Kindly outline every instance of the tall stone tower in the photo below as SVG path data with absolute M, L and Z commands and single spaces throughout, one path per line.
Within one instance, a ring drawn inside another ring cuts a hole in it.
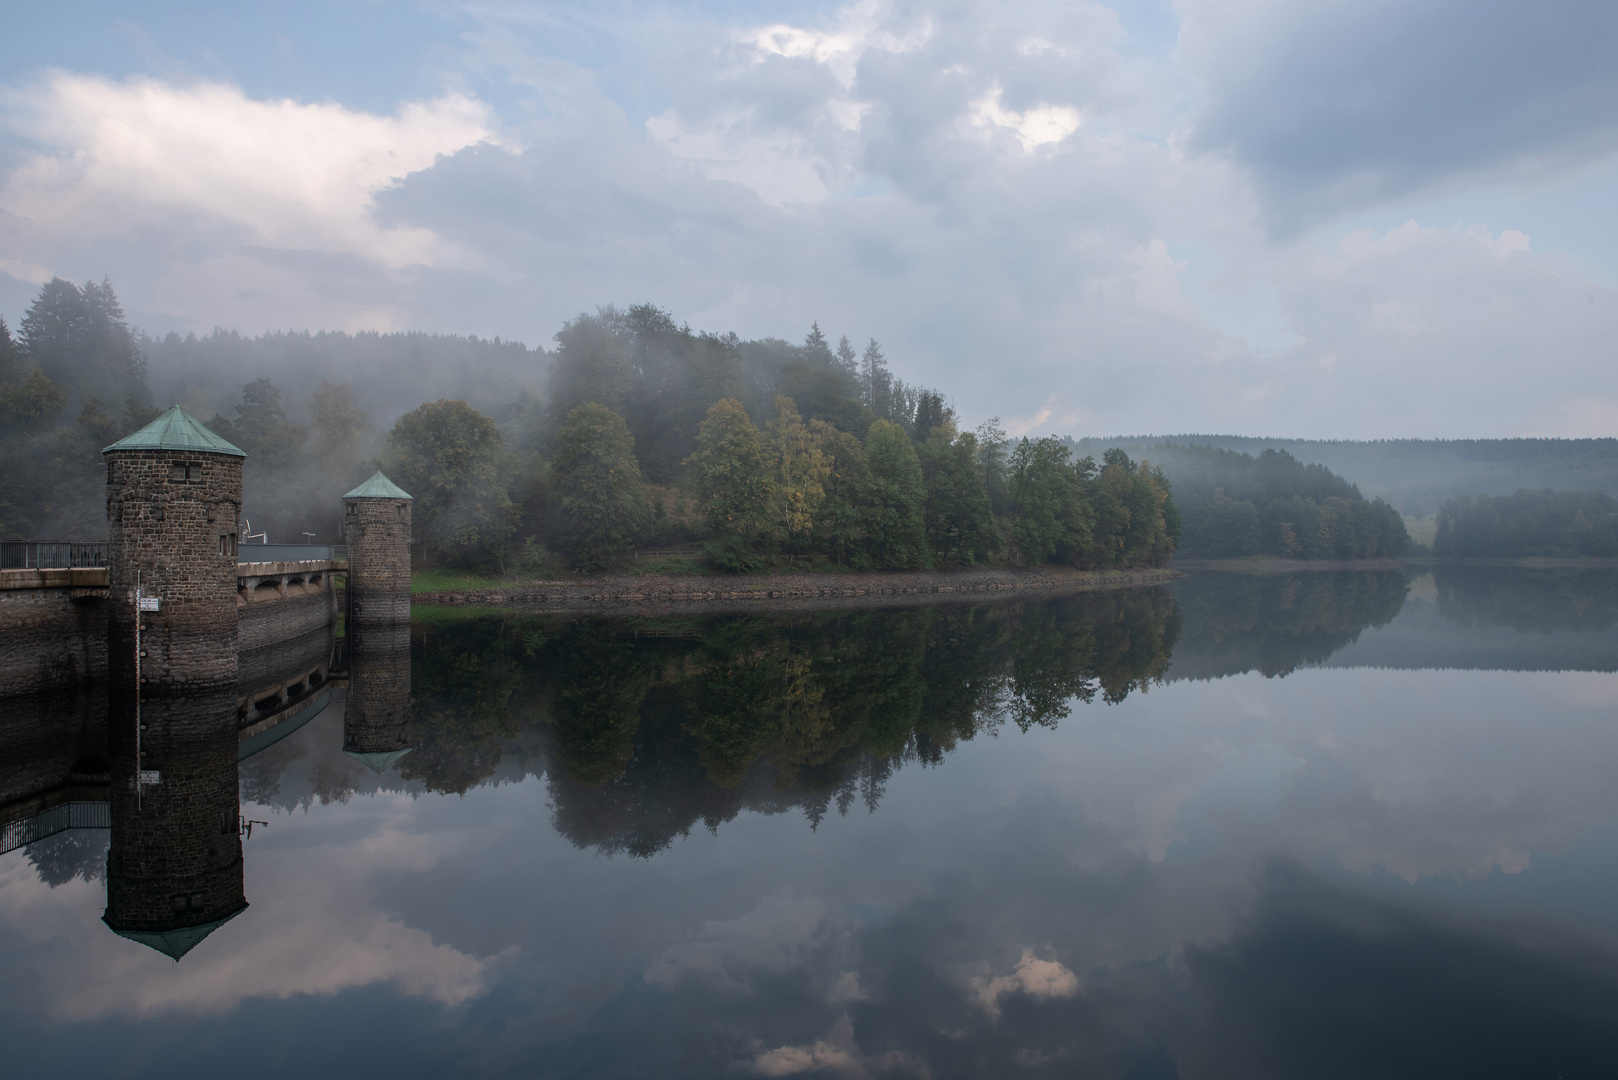
M 115 694 L 109 698 L 109 726 L 112 833 L 107 865 L 107 906 L 102 919 L 113 932 L 178 959 L 246 907 L 239 809 L 235 688 L 231 686 L 151 698 L 142 702 L 140 738 L 136 738 L 133 697 Z
M 110 684 L 114 694 L 135 684 L 135 619 L 142 618 L 140 679 L 145 696 L 235 683 L 236 673 L 237 609 L 237 525 L 242 499 L 244 453 L 174 406 L 142 429 L 105 449 L 110 546 L 108 636 Z M 154 610 L 138 611 L 136 584 L 145 598 L 156 601 Z
M 408 646 L 410 615 L 410 546 L 412 497 L 379 472 L 344 496 L 344 529 L 348 552 L 347 588 L 347 637 L 351 651 L 359 647 L 388 649 Z

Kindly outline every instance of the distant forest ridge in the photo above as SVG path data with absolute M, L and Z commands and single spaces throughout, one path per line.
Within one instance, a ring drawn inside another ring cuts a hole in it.
M 1314 440 L 1195 434 L 1151 436 L 1089 437 L 1070 441 L 1076 455 L 1099 453 L 1103 448 L 1121 447 L 1134 457 L 1152 460 L 1152 448 L 1165 444 L 1209 446 L 1257 456 L 1267 449 L 1283 450 L 1306 464 L 1320 464 L 1357 486 L 1366 498 L 1381 498 L 1406 515 L 1419 518 L 1435 513 L 1446 500 L 1461 495 L 1507 495 L 1526 489 L 1618 492 L 1618 438 L 1555 439 L 1551 438 L 1457 439 Z

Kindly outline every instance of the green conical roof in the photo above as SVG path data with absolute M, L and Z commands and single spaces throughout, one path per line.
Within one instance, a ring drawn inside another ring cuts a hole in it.
M 107 447 L 102 451 L 159 449 L 204 452 L 246 457 L 246 453 L 209 430 L 176 404 L 135 433 Z
M 121 930 L 108 924 L 112 931 L 120 936 L 151 948 L 178 961 L 215 930 L 232 919 L 249 905 L 244 901 L 240 907 L 218 919 L 199 925 L 162 931 Z
M 343 498 L 385 498 L 411 500 L 411 496 L 392 482 L 380 470 L 363 483 L 343 496 Z
M 385 752 L 379 752 L 361 753 L 353 751 L 344 751 L 345 755 L 360 761 L 374 772 L 379 774 L 384 772 L 399 760 L 410 752 L 412 748 Z

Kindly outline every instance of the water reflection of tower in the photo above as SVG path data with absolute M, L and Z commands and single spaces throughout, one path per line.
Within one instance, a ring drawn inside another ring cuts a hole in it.
M 236 758 L 237 522 L 241 506 L 243 454 L 175 406 L 139 431 L 105 450 L 109 525 L 109 766 L 112 836 L 108 859 L 106 924 L 115 931 L 177 959 L 245 907 Z
M 410 656 L 407 641 L 404 647 L 382 648 L 363 643 L 349 654 L 350 671 L 343 731 L 343 750 L 379 774 L 409 752 L 412 744 L 410 717 Z
M 109 718 L 112 838 L 108 856 L 106 924 L 117 934 L 149 946 L 177 960 L 212 932 L 246 907 L 239 819 L 234 687 L 222 687 L 210 692 L 153 696 L 142 701 L 141 761 L 137 764 L 132 695 L 114 693 Z

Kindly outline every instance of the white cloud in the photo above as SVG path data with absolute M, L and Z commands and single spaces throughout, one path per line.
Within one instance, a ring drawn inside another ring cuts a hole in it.
M 1076 995 L 1081 987 L 1077 976 L 1057 961 L 1039 959 L 1026 948 L 1012 973 L 990 979 L 980 976 L 971 979 L 973 996 L 980 1007 L 992 1016 L 998 1016 L 1000 1012 L 999 1000 L 1007 993 L 1022 992 L 1038 999 L 1066 998 Z
M 1004 128 L 1014 133 L 1026 153 L 1032 153 L 1042 147 L 1058 144 L 1081 128 L 1080 111 L 1070 106 L 1041 103 L 1021 111 L 1007 109 L 1002 102 L 1004 91 L 996 81 L 987 92 L 971 104 L 970 118 L 973 124 L 982 128 Z
M 1372 303 L 1370 310 L 1372 321 L 1376 329 L 1406 335 L 1419 334 L 1429 329 L 1418 306 L 1396 299 Z
M 862 0 L 837 11 L 831 30 L 819 30 L 782 23 L 751 29 L 741 35 L 742 40 L 754 48 L 759 61 L 771 56 L 810 59 L 831 69 L 846 90 L 853 84 L 857 62 L 867 49 L 879 49 L 890 52 L 907 52 L 925 45 L 933 33 L 933 23 L 930 17 L 921 17 L 902 29 L 897 25 L 895 16 L 903 16 L 881 0 Z
M 82 237 L 107 237 L 160 221 L 165 211 L 197 212 L 233 226 L 249 243 L 287 250 L 313 250 L 354 255 L 390 270 L 452 259 L 450 246 L 427 227 L 381 225 L 374 216 L 374 197 L 443 155 L 495 137 L 488 109 L 462 93 L 404 105 L 392 116 L 373 115 L 334 104 L 250 99 L 238 86 L 208 82 L 177 85 L 139 77 L 123 81 L 56 71 L 29 90 L 10 95 L 10 122 L 47 147 L 11 173 L 0 193 L 0 208 L 39 227 Z

